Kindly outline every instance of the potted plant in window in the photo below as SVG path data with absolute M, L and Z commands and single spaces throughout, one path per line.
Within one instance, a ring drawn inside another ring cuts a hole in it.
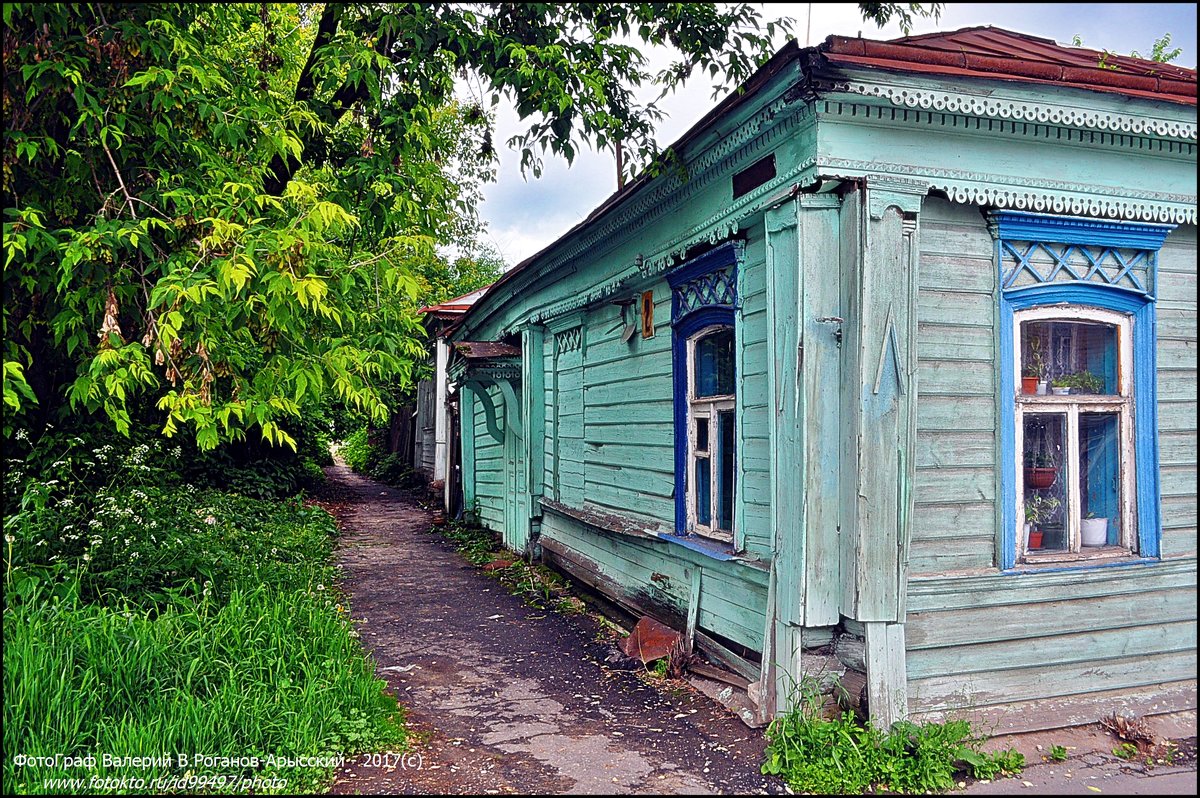
M 1072 394 L 1094 394 L 1101 393 L 1104 389 L 1104 379 L 1088 371 L 1080 371 L 1062 377 L 1056 383 L 1060 381 L 1069 388 Z
M 1051 381 L 1051 390 L 1054 395 L 1069 395 L 1072 383 L 1070 375 L 1063 375 L 1055 378 Z
M 1025 513 L 1029 532 L 1027 550 L 1040 549 L 1043 543 L 1043 531 L 1036 527 L 1050 520 L 1060 505 L 1060 501 L 1057 497 L 1038 494 L 1025 498 Z
M 1028 356 L 1022 376 L 1022 392 L 1026 394 L 1033 394 L 1038 393 L 1039 384 L 1043 381 L 1045 366 L 1041 351 L 1041 344 L 1039 339 L 1033 338 L 1029 341 Z
M 1094 513 L 1089 513 L 1087 517 L 1081 521 L 1081 541 L 1083 546 L 1094 547 L 1107 545 L 1107 536 L 1108 518 L 1097 518 Z
M 1037 489 L 1044 489 L 1052 486 L 1057 476 L 1057 468 L 1051 456 L 1043 451 L 1035 454 L 1028 455 L 1024 473 L 1026 486 Z

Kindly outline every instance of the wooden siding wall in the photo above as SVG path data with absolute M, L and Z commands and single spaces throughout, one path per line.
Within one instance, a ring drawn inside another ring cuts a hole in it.
M 643 340 L 639 329 L 628 343 L 622 342 L 621 306 L 604 304 L 587 312 L 582 375 L 583 394 L 581 451 L 564 452 L 562 469 L 570 463 L 582 469 L 582 495 L 577 499 L 563 497 L 563 503 L 573 506 L 591 505 L 603 511 L 650 518 L 666 527 L 674 524 L 673 412 L 670 305 L 669 287 L 662 280 L 650 287 L 654 292 L 656 331 L 653 337 Z M 625 320 L 635 320 L 639 312 L 636 305 L 625 310 Z
M 739 279 L 741 314 L 738 323 L 740 362 L 739 378 L 741 394 L 740 431 L 739 494 L 741 509 L 739 533 L 746 551 L 765 559 L 772 557 L 773 539 L 771 525 L 770 502 L 771 496 L 770 473 L 768 391 L 768 331 L 765 230 L 761 225 L 749 229 Z
M 992 239 L 977 208 L 928 197 L 922 212 L 918 288 L 918 382 L 915 509 L 910 556 L 910 573 L 914 575 L 952 569 L 991 566 L 994 561 L 995 531 L 996 410 L 994 405 L 996 272 Z
M 1158 402 L 1160 481 L 1163 536 L 1162 554 L 1163 558 L 1196 557 L 1197 547 L 1197 232 L 1194 225 L 1180 227 L 1172 232 L 1160 253 L 1157 290 Z
M 491 436 L 487 430 L 485 416 L 482 405 L 474 398 L 474 491 L 480 522 L 492 529 L 504 534 L 506 517 L 505 494 L 505 447 Z M 503 396 L 497 387 L 489 386 L 488 392 L 499 413 L 504 406 Z
M 416 416 L 413 461 L 414 468 L 427 480 L 433 480 L 436 452 L 435 429 L 436 386 L 433 380 L 421 380 L 417 386 Z
M 733 562 L 719 561 L 666 541 L 646 540 L 612 534 L 599 534 L 586 525 L 548 510 L 543 516 L 542 531 L 543 546 L 548 538 L 557 561 L 583 581 L 621 596 L 631 597 L 639 606 L 659 605 L 678 618 L 686 618 L 692 570 L 700 569 L 701 589 L 697 620 L 698 629 L 721 635 L 755 651 L 761 651 L 766 607 L 767 573 Z
M 1055 718 L 1011 710 L 1018 702 L 1038 700 L 1063 709 L 1094 691 L 1128 691 L 1145 686 L 1190 695 L 1181 685 L 1196 677 L 1196 228 L 1183 227 L 1172 234 L 1160 256 L 1158 303 L 1158 379 L 1164 563 L 1116 568 L 1067 569 L 1021 574 L 993 573 L 995 545 L 995 333 L 995 270 L 991 238 L 978 208 L 928 198 L 922 216 L 919 337 L 918 474 L 906 634 L 909 704 L 913 712 L 994 711 L 1005 729 L 1053 726 Z M 976 568 L 974 572 L 937 576 L 936 572 Z
M 621 307 L 613 304 L 600 305 L 583 314 L 583 347 L 560 353 L 553 334 L 545 335 L 546 391 L 545 479 L 548 496 L 571 507 L 646 519 L 648 530 L 673 530 L 675 511 L 673 385 L 671 291 L 664 279 L 636 290 L 653 290 L 655 335 L 644 340 L 638 331 L 628 343 L 622 341 Z M 543 545 L 559 563 L 585 581 L 600 584 L 639 603 L 656 602 L 685 617 L 693 568 L 702 570 L 698 627 L 756 651 L 761 650 L 766 608 L 766 573 L 739 563 L 715 560 L 670 542 L 635 538 L 599 530 L 552 511 L 543 513 L 541 531 Z M 770 557 L 769 487 L 767 454 L 765 241 L 760 224 L 749 232 L 738 279 L 742 310 L 737 329 L 742 339 L 739 388 L 741 398 L 738 503 L 739 534 L 747 552 L 765 559 Z M 626 309 L 626 320 L 633 320 L 636 308 Z

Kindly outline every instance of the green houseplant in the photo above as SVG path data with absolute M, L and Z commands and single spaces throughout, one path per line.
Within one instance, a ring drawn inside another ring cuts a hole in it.
M 1042 381 L 1045 370 L 1045 364 L 1041 349 L 1040 338 L 1031 338 L 1028 345 L 1028 351 L 1022 374 L 1022 393 L 1031 394 L 1037 393 L 1038 383 Z
M 1070 388 L 1072 393 L 1085 394 L 1092 394 L 1103 393 L 1105 381 L 1099 376 L 1085 370 L 1062 376 L 1055 380 L 1055 384 Z
M 1025 516 L 1029 530 L 1027 550 L 1039 549 L 1042 545 L 1043 531 L 1037 528 L 1052 518 L 1060 505 L 1060 501 L 1057 497 L 1038 494 L 1026 497 L 1025 504 Z

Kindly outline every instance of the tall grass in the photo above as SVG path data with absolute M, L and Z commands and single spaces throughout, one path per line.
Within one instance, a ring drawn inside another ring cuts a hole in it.
M 132 777 L 146 780 L 191 774 L 287 778 L 285 792 L 317 789 L 330 775 L 331 767 L 266 762 L 270 758 L 329 757 L 404 746 L 403 714 L 360 647 L 348 611 L 334 589 L 336 572 L 329 561 L 335 527 L 326 512 L 294 502 L 263 501 L 184 488 L 123 488 L 27 503 L 21 513 L 5 521 L 3 792 L 51 793 L 46 778 Z M 95 757 L 95 766 L 16 765 L 18 754 L 28 757 Z M 104 767 L 101 755 L 171 757 L 172 762 L 146 766 Z M 179 754 L 246 760 L 258 757 L 259 765 L 180 765 Z M 204 792 L 237 790 L 209 785 Z
M 153 613 L 70 602 L 28 602 L 5 613 L 4 622 L 5 768 L 5 792 L 38 793 L 47 777 L 84 775 L 80 768 L 14 767 L 12 754 L 84 756 L 104 752 L 118 755 L 203 754 L 235 758 L 321 756 L 360 750 L 365 745 L 402 741 L 397 703 L 384 695 L 343 614 L 329 611 L 322 596 L 263 587 L 246 592 L 235 590 L 223 605 L 206 598 L 196 603 L 183 598 Z M 257 773 L 289 777 L 289 790 L 313 785 L 329 773 L 323 768 L 265 768 Z M 175 767 L 108 769 L 98 766 L 85 775 L 129 775 L 148 779 L 178 772 Z M 220 772 L 254 774 L 254 769 L 236 768 Z

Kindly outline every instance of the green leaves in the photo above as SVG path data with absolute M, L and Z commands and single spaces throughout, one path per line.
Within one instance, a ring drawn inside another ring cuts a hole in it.
M 515 142 L 535 172 L 545 151 L 571 160 L 582 145 L 622 142 L 637 169 L 657 155 L 651 131 L 658 109 L 633 102 L 633 90 L 651 78 L 639 49 L 617 38 L 632 31 L 680 50 L 683 68 L 666 82 L 673 86 L 697 65 L 721 80 L 740 79 L 773 50 L 774 26 L 762 30 L 750 5 L 692 4 L 417 4 L 373 6 L 269 4 L 5 5 L 6 58 L 4 171 L 5 403 L 31 425 L 65 414 L 101 414 L 124 433 L 144 411 L 169 435 L 190 433 L 203 449 L 255 435 L 283 448 L 296 445 L 291 430 L 311 407 L 333 399 L 379 421 L 426 356 L 418 307 L 484 286 L 500 274 L 500 258 L 477 252 L 479 186 L 494 175 L 495 161 L 484 97 L 466 106 L 454 98 L 457 74 L 473 74 L 483 95 L 511 98 L 531 125 Z

